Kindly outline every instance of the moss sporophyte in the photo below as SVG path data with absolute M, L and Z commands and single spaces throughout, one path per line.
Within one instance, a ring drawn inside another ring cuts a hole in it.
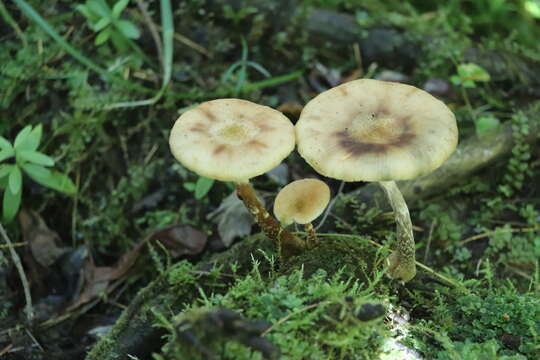
M 276 166 L 292 152 L 296 143 L 301 155 L 317 172 L 325 176 L 345 181 L 377 181 L 384 190 L 394 211 L 397 227 L 397 245 L 388 260 L 390 277 L 410 281 L 416 275 L 414 238 L 408 208 L 395 181 L 415 178 L 435 170 L 451 155 L 457 145 L 458 133 L 455 117 L 446 105 L 426 92 L 409 85 L 383 81 L 362 79 L 346 83 L 319 94 L 305 106 L 295 127 L 281 112 L 243 100 L 235 99 L 222 99 L 205 102 L 184 113 L 173 126 L 169 140 L 172 153 L 179 162 L 199 175 L 219 180 L 236 182 L 238 194 L 267 236 L 275 242 L 285 257 L 305 251 L 306 242 L 288 231 L 284 226 L 295 222 L 307 225 L 308 243 L 315 244 L 316 236 L 310 224 L 327 206 L 330 194 L 328 187 L 319 180 L 307 179 L 289 184 L 278 195 L 274 209 L 278 221 L 268 213 L 257 198 L 249 179 L 262 174 Z

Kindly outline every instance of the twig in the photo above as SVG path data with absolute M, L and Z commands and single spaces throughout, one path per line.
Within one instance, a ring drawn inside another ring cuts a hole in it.
M 13 344 L 10 344 L 8 345 L 4 348 L 0 350 L 0 356 L 5 355 L 3 354 L 9 353 L 12 349 L 13 348 Z
M 185 36 L 175 32 L 173 36 L 175 40 L 176 40 L 187 46 L 200 53 L 208 57 L 208 58 L 212 58 L 213 54 L 203 46 L 196 43 L 190 39 Z M 157 28 L 161 31 L 162 27 L 158 25 L 157 24 Z
M 500 233 L 517 233 L 536 232 L 540 232 L 540 228 L 525 228 L 519 229 L 509 228 L 511 229 L 505 228 L 507 229 L 500 229 L 492 231 L 488 231 L 483 233 L 468 237 L 460 242 L 460 245 L 463 245 L 469 242 L 484 238 Z
M 29 285 L 28 280 L 24 271 L 20 258 L 17 253 L 14 249 L 13 245 L 6 232 L 2 224 L 0 222 L 0 233 L 8 245 L 12 259 L 17 269 L 23 287 L 26 303 L 26 307 L 25 311 L 27 317 L 30 322 L 34 319 L 34 312 L 32 304 L 32 300 Z
M 319 223 L 315 228 L 315 230 L 317 230 L 323 225 L 331 210 L 336 201 L 342 192 L 344 187 L 345 182 L 341 180 L 338 190 L 336 194 L 327 207 L 322 218 Z
M 434 228 L 437 222 L 437 221 L 436 217 L 432 222 L 429 230 L 427 242 L 423 261 L 426 262 L 427 262 L 429 252 L 433 234 Z
M 157 27 L 147 10 L 147 5 L 141 0 L 137 0 L 137 4 L 149 29 L 155 44 L 160 64 L 163 63 L 163 51 L 161 41 Z
M 15 242 L 17 243 L 12 243 L 11 246 L 15 247 L 20 247 L 25 246 L 29 243 L 25 242 Z M 9 248 L 10 246 L 11 245 L 0 245 L 0 249 L 5 248 Z

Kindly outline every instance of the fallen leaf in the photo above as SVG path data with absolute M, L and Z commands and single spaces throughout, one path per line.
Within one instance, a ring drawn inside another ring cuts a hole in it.
M 146 243 L 145 241 L 140 241 L 133 249 L 121 256 L 115 265 L 111 266 L 106 266 L 96 267 L 91 257 L 88 258 L 84 267 L 84 284 L 79 297 L 73 301 L 66 311 L 72 310 L 83 304 L 88 302 L 99 296 L 101 293 L 106 292 L 110 282 L 120 278 L 125 275 L 135 262 L 141 250 Z
M 187 225 L 174 225 L 159 229 L 158 229 L 150 235 L 149 240 L 151 243 L 160 242 L 163 246 L 169 250 L 173 258 L 175 258 L 186 255 L 198 255 L 204 248 L 208 238 L 207 234 L 192 227 Z
M 250 234 L 254 221 L 251 215 L 243 203 L 238 197 L 235 190 L 233 193 L 224 199 L 218 208 L 208 215 L 208 218 L 211 218 L 213 222 L 218 224 L 218 232 L 221 237 L 224 244 L 228 247 L 231 245 L 235 237 L 242 237 Z
M 281 163 L 269 171 L 265 173 L 269 178 L 278 184 L 282 186 L 288 184 L 289 180 L 289 172 L 287 164 Z
M 57 259 L 69 250 L 69 248 L 60 247 L 57 243 L 60 243 L 60 239 L 57 233 L 49 229 L 42 218 L 34 211 L 26 209 L 22 209 L 19 214 L 18 218 L 21 227 L 24 240 L 28 243 L 31 254 L 37 263 L 46 268 L 50 267 Z

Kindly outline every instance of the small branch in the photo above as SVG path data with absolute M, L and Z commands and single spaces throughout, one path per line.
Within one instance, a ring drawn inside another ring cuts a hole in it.
M 14 248 L 12 243 L 7 234 L 2 224 L 0 222 L 0 233 L 3 238 L 7 244 L 10 250 L 10 254 L 19 274 L 23 287 L 26 303 L 25 311 L 29 322 L 33 321 L 34 315 L 32 301 L 29 284 L 21 262 L 20 258 Z
M 143 16 L 145 22 L 148 27 L 155 44 L 160 64 L 163 64 L 163 53 L 161 41 L 157 27 L 147 10 L 147 4 L 144 3 L 143 0 L 137 0 L 137 5 Z

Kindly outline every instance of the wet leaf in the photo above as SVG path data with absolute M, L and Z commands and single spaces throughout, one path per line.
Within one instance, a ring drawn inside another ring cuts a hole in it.
M 251 228 L 254 222 L 252 216 L 246 208 L 241 200 L 237 197 L 236 192 L 234 192 L 223 200 L 219 207 L 210 214 L 208 218 L 212 218 L 212 221 L 218 224 L 218 232 L 221 237 L 224 244 L 228 247 L 231 245 L 235 237 L 240 237 L 248 235 L 251 233 Z
M 111 281 L 117 280 L 126 274 L 134 264 L 139 255 L 140 251 L 144 246 L 145 242 L 141 241 L 130 251 L 121 256 L 119 260 L 112 266 L 103 266 L 97 267 L 90 257 L 86 262 L 84 268 L 84 284 L 79 297 L 72 302 L 67 311 L 69 311 L 96 298 L 101 294 L 107 291 Z
M 39 214 L 31 210 L 22 209 L 19 214 L 18 218 L 20 223 L 24 240 L 29 244 L 29 248 L 32 256 L 41 266 L 48 268 L 69 249 L 60 246 L 60 239 L 57 233 L 49 229 L 44 221 Z
M 150 236 L 150 240 L 152 244 L 155 242 L 159 242 L 169 250 L 173 258 L 185 255 L 197 255 L 203 250 L 206 244 L 208 236 L 207 234 L 190 226 L 184 225 L 173 225 L 154 231 Z

